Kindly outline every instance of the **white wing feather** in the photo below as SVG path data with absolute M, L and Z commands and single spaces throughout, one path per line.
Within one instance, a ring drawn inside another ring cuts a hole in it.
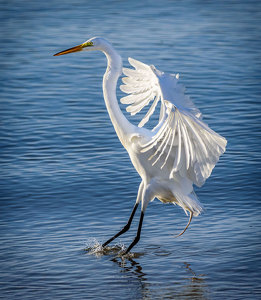
M 120 86 L 121 91 L 131 95 L 121 98 L 121 103 L 126 104 L 131 104 L 125 109 L 133 115 L 134 115 L 142 110 L 145 106 L 149 105 L 152 100 L 153 102 L 147 113 L 140 122 L 138 126 L 143 127 L 148 121 L 153 114 L 156 107 L 160 99 L 162 101 L 160 90 L 157 77 L 152 70 L 150 66 L 136 60 L 129 58 L 129 63 L 136 69 L 131 69 L 123 68 L 123 73 L 129 77 L 124 77 L 122 80 L 124 84 Z
M 153 165 L 157 165 L 161 169 L 165 167 L 169 172 L 169 178 L 174 178 L 176 172 L 191 179 L 197 186 L 201 186 L 210 175 L 221 154 L 224 153 L 226 145 L 226 139 L 219 135 L 208 127 L 201 119 L 201 113 L 194 105 L 188 96 L 184 94 L 185 89 L 178 81 L 179 76 L 166 74 L 158 70 L 153 66 L 149 66 L 136 60 L 129 58 L 129 62 L 136 69 L 123 69 L 123 73 L 128 77 L 123 78 L 124 85 L 120 86 L 121 90 L 129 94 L 129 95 L 120 99 L 123 104 L 131 104 L 125 109 L 133 115 L 139 112 L 147 105 L 151 105 L 146 114 L 137 126 L 142 127 L 147 123 L 154 112 L 159 101 L 161 101 L 161 111 L 158 125 L 154 128 L 155 133 L 149 141 L 141 145 L 141 152 L 155 151 L 149 157 Z

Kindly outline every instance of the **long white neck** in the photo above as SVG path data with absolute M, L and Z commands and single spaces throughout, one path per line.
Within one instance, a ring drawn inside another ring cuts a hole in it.
M 127 143 L 127 139 L 134 129 L 134 125 L 129 122 L 124 115 L 121 110 L 118 103 L 116 95 L 116 91 L 117 83 L 118 79 L 122 72 L 122 59 L 109 43 L 102 48 L 102 50 L 107 58 L 107 68 L 103 78 L 103 91 L 105 103 L 112 123 L 119 138 L 123 146 Z

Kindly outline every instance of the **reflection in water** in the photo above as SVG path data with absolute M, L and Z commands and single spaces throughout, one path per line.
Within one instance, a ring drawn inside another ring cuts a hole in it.
M 145 255 L 142 253 L 129 253 L 126 255 L 121 255 L 127 248 L 121 244 L 117 244 L 113 246 L 104 248 L 96 240 L 93 245 L 89 245 L 85 250 L 89 255 L 95 255 L 96 257 L 107 256 L 112 257 L 109 260 L 118 265 L 121 273 L 128 275 L 128 278 L 133 278 L 138 281 L 140 288 L 135 290 L 139 290 L 143 299 L 149 299 L 153 296 L 157 295 L 161 299 L 172 299 L 187 297 L 194 299 L 208 299 L 209 290 L 204 278 L 204 274 L 198 274 L 194 271 L 189 263 L 185 262 L 179 265 L 180 270 L 180 274 L 173 272 L 171 277 L 173 281 L 173 285 L 170 285 L 162 290 L 160 282 L 157 282 L 157 278 L 149 278 L 152 276 L 158 276 L 161 271 L 161 267 L 154 275 L 145 272 L 138 260 Z M 153 255 L 157 256 L 167 255 L 164 251 L 157 248 L 153 250 Z M 183 273 L 183 276 L 179 275 Z M 151 284 L 152 282 L 156 284 Z
M 194 272 L 189 264 L 185 262 L 182 267 L 189 273 L 189 277 L 185 277 L 182 282 L 178 282 L 174 283 L 172 287 L 161 289 L 160 286 L 157 290 L 148 282 L 155 281 L 155 279 L 148 280 L 149 275 L 144 272 L 142 267 L 139 262 L 135 261 L 139 257 L 128 257 L 126 258 L 118 256 L 110 260 L 115 263 L 121 268 L 123 272 L 130 273 L 138 279 L 140 283 L 143 299 L 150 299 L 150 297 L 157 295 L 161 299 L 175 299 L 178 297 L 190 297 L 190 299 L 208 299 L 208 288 L 205 282 L 203 274 L 198 275 Z M 173 279 L 175 276 L 173 273 Z
M 204 274 L 197 275 L 192 269 L 189 263 L 184 262 L 185 267 L 188 272 L 190 275 L 189 279 L 188 277 L 189 282 L 190 283 L 185 286 L 184 285 L 185 294 L 186 296 L 191 297 L 197 297 L 197 299 L 208 299 L 207 295 L 208 293 L 208 289 L 204 279 Z
M 121 271 L 127 274 L 131 274 L 135 278 L 137 279 L 140 286 L 140 291 L 142 295 L 142 298 L 147 298 L 146 296 L 150 295 L 150 285 L 147 281 L 147 276 L 142 270 L 142 266 L 133 258 L 129 256 L 125 257 L 121 256 L 118 256 L 111 259 L 111 261 L 115 263 L 120 267 Z M 136 256 L 135 254 L 136 258 L 140 256 L 141 255 Z
M 145 276 L 147 275 L 143 272 L 142 273 L 142 268 L 140 264 L 133 259 L 134 258 L 128 257 L 126 258 L 118 256 L 111 259 L 113 262 L 118 264 L 124 271 L 133 273 L 134 274 L 140 279 L 144 281 L 146 281 L 147 280 Z

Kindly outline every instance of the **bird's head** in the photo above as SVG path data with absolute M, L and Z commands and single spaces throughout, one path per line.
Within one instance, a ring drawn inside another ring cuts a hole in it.
M 57 56 L 75 52 L 84 51 L 91 51 L 98 50 L 103 51 L 103 50 L 106 46 L 108 43 L 105 39 L 98 37 L 94 37 L 90 39 L 81 44 L 63 51 L 54 54 L 54 56 Z

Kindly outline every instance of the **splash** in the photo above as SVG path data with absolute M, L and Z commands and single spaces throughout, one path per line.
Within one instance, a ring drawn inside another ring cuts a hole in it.
M 100 257 L 106 255 L 115 255 L 122 256 L 125 250 L 126 250 L 126 246 L 125 245 L 121 243 L 117 243 L 116 245 L 110 246 L 102 247 L 102 243 L 98 242 L 97 239 L 93 238 L 91 238 L 87 240 L 86 245 L 84 250 L 88 253 L 86 254 L 97 256 L 95 257 Z

